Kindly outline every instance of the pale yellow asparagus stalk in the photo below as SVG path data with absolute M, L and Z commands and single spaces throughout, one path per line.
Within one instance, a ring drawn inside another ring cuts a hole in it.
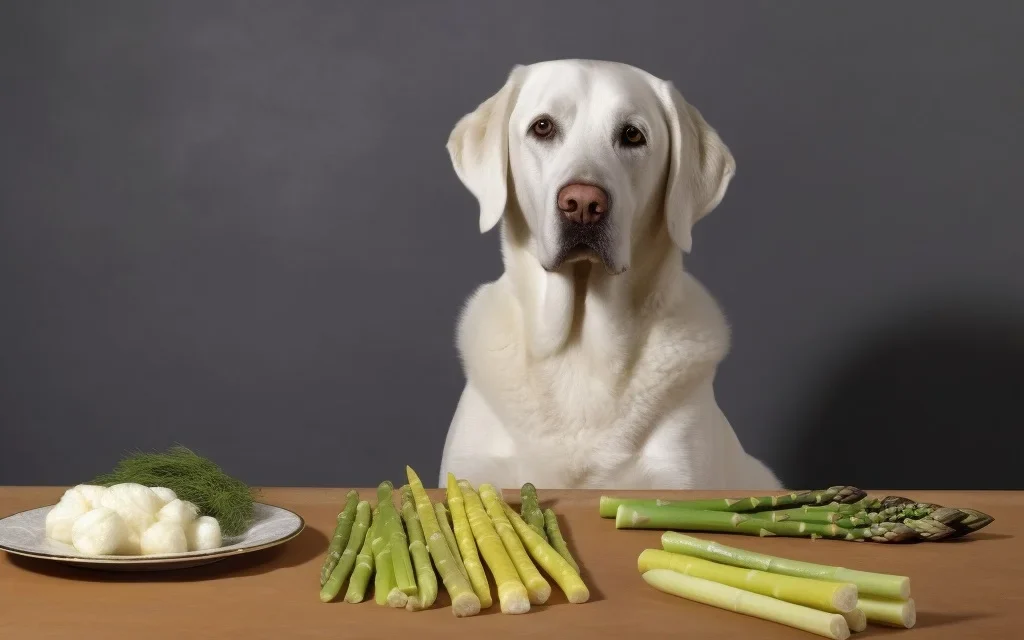
M 418 589 L 417 594 L 409 597 L 406 608 L 411 611 L 417 611 L 430 606 L 435 601 L 438 590 L 436 575 L 428 553 L 423 532 L 415 506 L 413 495 L 410 486 L 404 485 L 400 491 L 402 507 L 401 511 L 410 543 L 409 549 L 415 571 Z
M 440 501 L 433 504 L 435 513 L 440 529 L 446 540 L 457 565 L 464 576 L 469 577 L 456 540 L 455 535 L 448 519 L 449 514 L 444 502 Z
M 909 577 L 853 570 L 834 566 L 816 564 L 768 555 L 733 547 L 674 531 L 665 531 L 661 539 L 663 549 L 670 552 L 700 557 L 704 559 L 729 565 L 793 576 L 855 584 L 860 595 L 902 600 L 908 599 L 911 593 Z
M 454 474 L 449 473 L 447 477 L 447 499 L 452 518 L 452 523 L 458 547 L 474 591 L 480 600 L 483 610 L 493 605 L 489 582 L 479 555 L 475 538 L 467 517 L 464 499 Z
M 846 620 L 850 631 L 856 633 L 864 631 L 867 627 L 867 619 L 865 614 L 862 609 L 857 608 L 850 612 L 845 612 L 842 614 Z
M 690 556 L 672 553 L 658 549 L 645 549 L 638 558 L 638 569 L 641 574 L 652 569 L 666 569 L 709 580 L 816 609 L 837 613 L 849 612 L 856 608 L 858 592 L 853 584 L 832 582 L 774 574 L 757 570 L 739 568 Z
M 912 598 L 907 600 L 889 600 L 871 597 L 860 597 L 858 601 L 857 608 L 863 611 L 868 621 L 890 626 L 906 628 L 912 628 L 916 623 L 916 607 L 915 602 Z
M 842 614 L 826 612 L 716 582 L 682 574 L 668 569 L 652 569 L 642 574 L 644 581 L 663 592 L 719 608 L 778 623 L 836 640 L 847 640 L 850 635 L 848 624 Z
M 459 480 L 458 485 L 464 499 L 467 517 L 481 555 L 494 577 L 497 588 L 498 599 L 502 612 L 506 614 L 522 614 L 530 611 L 530 601 L 529 594 L 507 552 L 480 499 L 469 482 L 464 480 Z
M 491 520 L 493 525 L 514 565 L 522 583 L 526 586 L 530 598 L 531 604 L 544 604 L 550 596 L 551 586 L 544 578 L 534 564 L 502 508 L 502 501 L 492 485 L 485 483 L 479 486 L 479 495 Z
M 509 521 L 525 547 L 536 561 L 564 592 L 569 602 L 576 604 L 586 602 L 589 598 L 589 590 L 579 575 L 567 561 L 517 513 L 508 504 L 502 503 L 502 507 Z
M 482 606 L 467 577 L 460 572 L 443 534 L 440 530 L 435 511 L 419 477 L 411 467 L 407 466 L 407 475 L 422 529 L 435 566 L 451 599 L 453 614 L 457 617 L 464 617 L 478 614 Z

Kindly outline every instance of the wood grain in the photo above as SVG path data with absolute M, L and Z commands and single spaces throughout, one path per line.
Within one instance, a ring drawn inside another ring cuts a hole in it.
M 598 518 L 598 491 L 539 491 L 542 504 L 558 511 L 564 532 L 592 590 L 591 602 L 570 606 L 556 587 L 549 603 L 521 616 L 500 615 L 497 605 L 474 618 L 454 619 L 443 591 L 436 609 L 415 613 L 378 607 L 371 600 L 355 606 L 342 602 L 323 604 L 317 599 L 319 567 L 346 489 L 265 489 L 261 500 L 293 510 L 306 519 L 307 529 L 296 539 L 281 547 L 192 569 L 141 574 L 106 573 L 0 554 L 0 638 L 196 638 L 397 638 L 484 638 L 528 637 L 650 639 L 659 637 L 793 639 L 817 637 L 797 630 L 694 603 L 654 591 L 639 579 L 636 557 L 645 548 L 658 546 L 660 531 L 616 531 L 612 521 Z M 918 625 L 912 630 L 873 627 L 853 638 L 872 638 L 890 635 L 923 640 L 941 638 L 1017 638 L 1024 631 L 1024 548 L 1013 533 L 1024 528 L 1024 492 L 974 492 L 872 491 L 872 495 L 893 493 L 952 506 L 970 506 L 992 514 L 997 520 L 986 529 L 960 541 L 896 546 L 866 543 L 706 534 L 725 543 L 796 559 L 910 576 L 918 610 Z M 62 488 L 0 487 L 0 516 L 53 503 L 61 496 Z M 735 492 L 620 492 L 628 495 L 678 498 L 721 497 Z

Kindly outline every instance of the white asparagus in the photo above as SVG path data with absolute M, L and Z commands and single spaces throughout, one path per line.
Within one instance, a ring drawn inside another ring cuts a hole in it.
M 686 599 L 789 626 L 835 640 L 847 640 L 850 635 L 848 624 L 842 614 L 825 612 L 712 581 L 687 575 L 666 569 L 653 569 L 643 573 L 643 579 L 658 590 Z

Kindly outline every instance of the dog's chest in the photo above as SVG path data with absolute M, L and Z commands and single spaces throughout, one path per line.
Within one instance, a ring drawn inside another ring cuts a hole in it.
M 527 381 L 526 393 L 503 404 L 503 419 L 521 454 L 534 461 L 533 466 L 553 475 L 562 486 L 583 486 L 600 481 L 602 475 L 633 462 L 638 441 L 643 439 L 665 406 L 674 401 L 669 391 L 675 377 L 655 371 L 657 363 L 645 360 L 635 363 L 604 350 L 599 353 L 582 348 L 572 348 L 557 356 L 524 366 L 522 379 Z

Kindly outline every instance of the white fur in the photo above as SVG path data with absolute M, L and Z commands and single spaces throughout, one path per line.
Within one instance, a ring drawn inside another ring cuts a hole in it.
M 444 486 L 448 471 L 471 481 L 515 488 L 528 481 L 544 488 L 639 488 L 778 489 L 781 482 L 764 464 L 746 453 L 716 402 L 713 387 L 716 369 L 729 348 L 729 330 L 717 303 L 683 267 L 680 251 L 690 251 L 692 226 L 721 202 L 736 165 L 720 137 L 670 84 L 626 64 L 565 59 L 515 68 L 501 90 L 456 124 L 447 146 L 457 175 L 479 201 L 481 232 L 501 223 L 504 275 L 473 293 L 459 321 L 457 343 L 467 381 L 448 432 L 441 465 L 440 485 Z M 590 255 L 555 263 L 558 239 L 556 193 L 572 180 L 599 184 L 611 194 L 610 228 L 612 241 L 605 261 Z M 616 145 L 615 134 L 624 121 L 641 126 L 648 144 L 639 150 Z M 543 141 L 530 136 L 530 126 L 539 116 L 554 120 L 558 135 Z

